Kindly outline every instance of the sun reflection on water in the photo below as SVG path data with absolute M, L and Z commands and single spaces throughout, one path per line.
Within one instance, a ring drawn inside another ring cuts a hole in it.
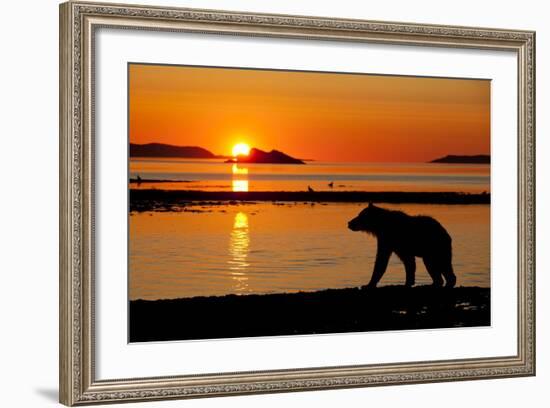
M 248 215 L 242 212 L 238 212 L 235 216 L 233 227 L 231 232 L 229 248 L 230 260 L 228 260 L 231 278 L 235 281 L 235 290 L 239 292 L 247 291 L 248 287 L 248 279 L 246 271 L 249 266 L 247 259 L 249 251 L 249 246 L 250 242 L 248 224 Z
M 248 175 L 248 168 L 241 168 L 237 165 L 239 164 L 233 164 L 232 167 L 232 173 L 235 175 Z
M 232 191 L 235 192 L 248 192 L 248 180 L 232 180 Z
M 232 164 L 232 173 L 233 177 L 232 182 L 232 192 L 248 192 L 248 168 L 241 168 L 236 164 Z

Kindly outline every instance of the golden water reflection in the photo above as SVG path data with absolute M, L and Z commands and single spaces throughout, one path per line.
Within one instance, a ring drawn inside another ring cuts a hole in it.
M 233 164 L 232 167 L 232 173 L 235 175 L 248 175 L 248 168 L 242 168 L 237 165 L 239 164 Z
M 232 192 L 248 192 L 249 188 L 248 187 L 248 168 L 241 168 L 236 164 L 232 164 L 232 172 L 233 176 L 232 183 Z
M 232 191 L 235 192 L 248 192 L 248 180 L 232 180 Z
M 246 213 L 238 212 L 235 217 L 230 237 L 229 251 L 230 259 L 228 260 L 231 277 L 235 282 L 235 291 L 240 292 L 247 291 L 248 285 L 247 269 L 249 266 L 247 259 L 249 251 L 250 240 L 249 236 L 248 217 Z
M 313 206 L 300 204 L 285 206 L 273 205 L 270 201 L 238 206 L 229 204 L 212 206 L 210 213 L 180 212 L 135 212 L 129 218 L 129 298 L 150 300 L 202 296 L 217 296 L 254 293 L 258 294 L 321 290 L 328 288 L 360 287 L 369 278 L 377 250 L 375 238 L 348 231 L 346 223 L 364 209 L 365 203 L 333 203 Z M 386 204 L 385 208 L 403 211 L 411 215 L 428 214 L 442 223 L 453 239 L 453 261 L 459 286 L 491 287 L 490 243 L 491 239 L 490 205 L 472 205 Z M 403 285 L 405 276 L 402 263 L 394 254 L 379 285 Z M 431 284 L 431 279 L 422 262 L 417 262 L 417 285 Z

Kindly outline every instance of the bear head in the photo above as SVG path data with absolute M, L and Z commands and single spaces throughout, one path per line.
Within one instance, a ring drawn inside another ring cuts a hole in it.
M 372 233 L 376 230 L 379 222 L 380 216 L 380 212 L 384 210 L 378 207 L 377 207 L 371 203 L 369 203 L 368 207 L 364 209 L 354 218 L 348 222 L 348 228 L 353 231 L 362 231 Z

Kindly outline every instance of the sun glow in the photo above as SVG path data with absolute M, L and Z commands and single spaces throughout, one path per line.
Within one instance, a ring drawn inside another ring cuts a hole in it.
M 250 153 L 250 148 L 248 144 L 244 143 L 237 143 L 239 144 L 234 145 L 232 149 L 232 154 L 234 157 L 241 156 L 246 156 Z

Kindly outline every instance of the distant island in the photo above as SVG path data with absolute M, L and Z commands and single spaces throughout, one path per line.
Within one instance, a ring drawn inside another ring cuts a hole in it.
M 294 158 L 278 150 L 272 150 L 268 152 L 255 148 L 252 148 L 247 156 L 238 156 L 234 159 L 227 156 L 216 155 L 207 149 L 197 146 L 181 146 L 159 143 L 137 144 L 130 142 L 129 157 L 158 157 L 210 159 L 227 159 L 225 163 L 255 163 L 278 164 L 306 164 L 302 160 Z
M 130 143 L 130 157 L 166 157 L 189 158 L 199 158 L 208 159 L 221 158 L 221 156 L 217 156 L 206 149 L 196 146 L 178 146 L 159 143 L 137 144 Z
M 226 163 L 254 163 L 277 164 L 305 164 L 305 162 L 299 159 L 294 158 L 280 151 L 276 150 L 272 150 L 269 152 L 263 151 L 256 148 L 252 148 L 247 156 L 239 156 L 236 158 L 227 160 Z
M 491 160 L 490 159 L 490 155 L 449 155 L 430 161 L 430 163 L 445 163 L 466 164 L 490 164 Z

